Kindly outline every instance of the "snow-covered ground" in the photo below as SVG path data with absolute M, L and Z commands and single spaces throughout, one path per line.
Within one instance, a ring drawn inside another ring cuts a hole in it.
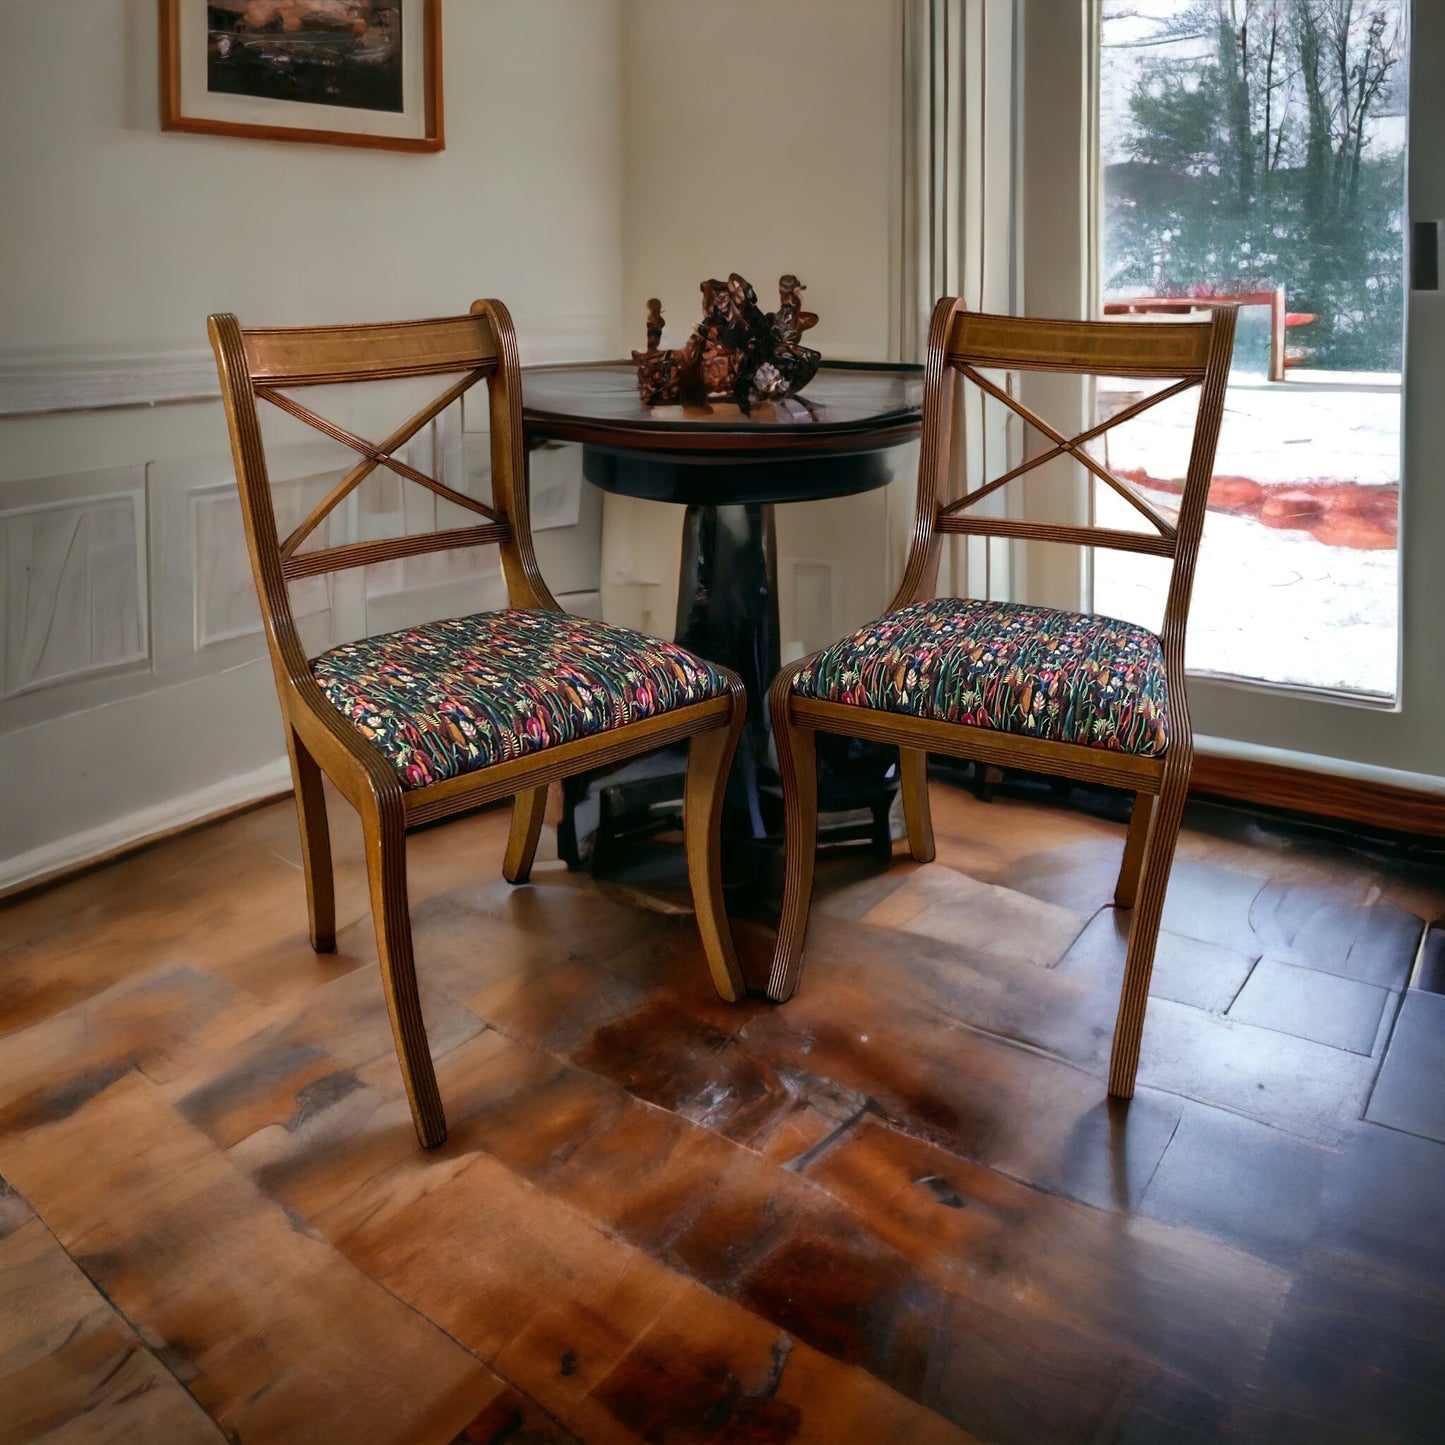
M 1253 517 L 1208 513 L 1190 613 L 1187 654 L 1190 670 L 1392 697 L 1397 687 L 1399 571 L 1397 550 L 1363 550 L 1323 545 L 1308 532 L 1267 527 Z M 1377 486 L 1398 481 L 1400 398 L 1397 378 L 1331 376 L 1274 384 L 1244 374 L 1231 381 L 1214 473 L 1249 477 L 1269 488 L 1322 478 Z M 1094 607 L 1101 612 L 1157 628 L 1162 613 L 1166 566 L 1155 559 L 1100 549 L 1095 552 Z M 1191 409 L 1170 403 L 1112 432 L 1107 461 L 1114 470 L 1142 466 L 1154 476 L 1177 477 L 1182 473 Z M 1099 486 L 1095 514 L 1101 525 L 1134 527 L 1140 520 L 1125 501 Z
M 1399 567 L 1396 549 L 1365 550 L 1324 545 L 1309 532 L 1267 527 L 1254 517 L 1212 511 L 1207 517 L 1190 618 L 1187 658 L 1192 670 L 1391 697 L 1397 689 Z M 1291 371 L 1287 382 L 1275 384 L 1241 372 L 1232 383 L 1214 472 L 1251 478 L 1267 488 L 1308 481 L 1336 481 L 1373 486 L 1397 482 L 1400 476 L 1400 378 Z M 1142 62 L 1169 58 L 1185 69 L 1207 60 L 1215 39 L 1192 31 L 1183 38 L 1161 39 L 1188 9 L 1187 0 L 1104 0 L 1100 53 L 1100 157 L 1105 166 L 1130 159 L 1134 136 L 1129 100 L 1139 83 Z M 1094 606 L 1101 611 L 1157 628 L 1162 611 L 1165 565 L 1155 559 L 1099 549 L 1095 554 Z M 1191 410 L 1172 403 L 1109 435 L 1108 461 L 1115 470 L 1140 467 L 1156 478 L 1180 478 Z M 1264 367 L 1268 344 L 1263 310 L 1249 307 L 1240 313 L 1235 358 L 1241 368 Z M 1400 151 L 1407 140 L 1403 105 L 1397 97 L 1391 110 L 1368 121 L 1371 155 Z M 1096 488 L 1096 515 L 1101 524 L 1132 527 L 1143 520 L 1103 486 Z M 1310 326 L 1289 332 L 1289 346 L 1308 354 Z M 1401 13 L 1400 0 L 1387 0 L 1383 14 Z M 1116 258 L 1104 257 L 1106 275 Z

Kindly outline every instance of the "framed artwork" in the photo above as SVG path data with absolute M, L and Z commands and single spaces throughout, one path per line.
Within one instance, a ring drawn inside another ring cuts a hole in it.
M 410 151 L 443 150 L 440 0 L 159 0 L 162 129 Z

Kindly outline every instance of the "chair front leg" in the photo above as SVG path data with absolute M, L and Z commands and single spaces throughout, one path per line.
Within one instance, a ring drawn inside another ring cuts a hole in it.
M 936 854 L 927 781 L 927 767 L 928 755 L 926 749 L 899 747 L 901 792 L 910 852 L 914 860 L 923 863 L 932 862 Z
M 446 1139 L 446 1124 L 422 1014 L 414 961 L 407 886 L 406 839 L 399 789 L 394 796 L 380 798 L 362 813 L 366 860 L 383 987 L 398 1057 L 418 1139 L 423 1147 L 435 1147 Z
M 544 785 L 516 793 L 514 800 L 509 837 L 503 864 L 503 876 L 506 881 L 513 884 L 524 884 L 529 878 L 544 819 L 548 788 Z
M 1134 906 L 1110 1064 L 1109 1093 L 1115 1098 L 1130 1099 L 1134 1093 L 1150 979 L 1172 862 L 1187 794 L 1189 765 L 1187 758 L 1182 765 L 1166 771 L 1163 788 L 1154 807 L 1142 864 L 1139 893 Z
M 300 830 L 303 870 L 306 889 L 311 942 L 315 952 L 328 953 L 336 950 L 334 881 L 324 789 L 321 770 L 289 724 L 286 730 Z
M 729 1002 L 740 1000 L 746 991 L 724 902 L 721 866 L 721 818 L 727 780 L 740 734 L 746 704 L 744 695 L 737 693 L 727 724 L 694 734 L 690 737 L 684 799 L 684 830 L 686 858 L 695 913 L 711 977 L 720 996 Z
M 1116 884 L 1114 904 L 1119 909 L 1132 909 L 1137 898 L 1150 828 L 1157 804 L 1157 795 L 1139 791 L 1135 796 L 1120 870 Z
M 785 821 L 784 888 L 776 943 L 767 992 L 772 1000 L 782 1003 L 794 993 L 799 976 L 811 902 L 817 841 L 818 813 L 816 735 L 812 729 L 793 723 L 790 717 L 792 675 L 784 674 L 775 683 L 771 694 L 772 722 L 779 764 Z

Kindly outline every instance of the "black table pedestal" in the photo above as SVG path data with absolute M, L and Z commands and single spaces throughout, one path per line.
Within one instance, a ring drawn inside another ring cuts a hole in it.
M 583 477 L 600 490 L 687 507 L 676 632 L 680 644 L 739 673 L 748 694 L 748 714 L 722 807 L 723 875 L 731 909 L 765 919 L 779 892 L 784 812 L 766 700 L 781 657 L 773 505 L 858 494 L 882 488 L 891 480 L 901 447 L 917 439 L 921 423 L 922 367 L 891 363 L 823 363 L 803 395 L 742 405 L 729 401 L 653 406 L 640 401 L 635 364 L 619 361 L 529 368 L 523 373 L 523 424 L 529 449 L 553 441 L 581 443 Z M 563 782 L 564 813 L 558 832 L 559 853 L 570 865 L 634 887 L 661 906 L 687 907 L 685 871 L 680 848 L 686 753 L 681 746 Z M 896 750 L 824 734 L 818 737 L 820 842 L 863 840 L 884 851 L 890 848 L 889 811 L 898 783 Z
M 779 891 L 778 867 L 784 812 L 768 705 L 768 689 L 781 664 L 774 513 L 770 502 L 726 505 L 688 504 L 684 521 L 676 626 L 676 642 L 703 657 L 737 671 L 748 694 L 748 712 L 728 783 L 723 819 L 725 887 L 769 899 Z M 615 769 L 569 778 L 563 782 L 564 817 L 559 832 L 559 853 L 572 867 L 587 866 L 596 874 L 630 873 L 621 847 L 678 826 L 686 759 L 685 746 L 663 750 Z M 896 749 L 820 733 L 818 737 L 820 843 L 867 841 L 885 854 L 891 846 L 889 811 L 897 789 Z
M 678 644 L 706 659 L 722 662 L 738 673 L 748 694 L 748 711 L 729 779 L 724 811 L 724 831 L 731 838 L 761 840 L 777 835 L 780 819 L 765 818 L 762 788 L 770 785 L 770 795 L 777 795 L 778 776 L 767 701 L 768 689 L 781 664 L 775 527 L 772 504 L 752 503 L 726 506 L 688 505 L 684 521 L 675 636 Z

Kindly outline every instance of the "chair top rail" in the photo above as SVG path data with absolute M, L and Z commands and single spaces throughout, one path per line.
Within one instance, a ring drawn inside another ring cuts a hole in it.
M 998 316 L 961 310 L 953 318 L 946 345 L 946 361 L 953 367 L 969 366 L 1011 371 L 1049 371 L 1124 377 L 1167 377 L 1197 379 L 1205 373 L 1211 334 L 1210 322 L 1128 321 L 1076 321 Z
M 243 328 L 241 332 L 248 374 L 254 385 L 304 386 L 353 381 L 380 380 L 473 370 L 488 374 L 499 366 L 499 343 L 487 318 L 481 314 L 420 321 L 296 328 Z

